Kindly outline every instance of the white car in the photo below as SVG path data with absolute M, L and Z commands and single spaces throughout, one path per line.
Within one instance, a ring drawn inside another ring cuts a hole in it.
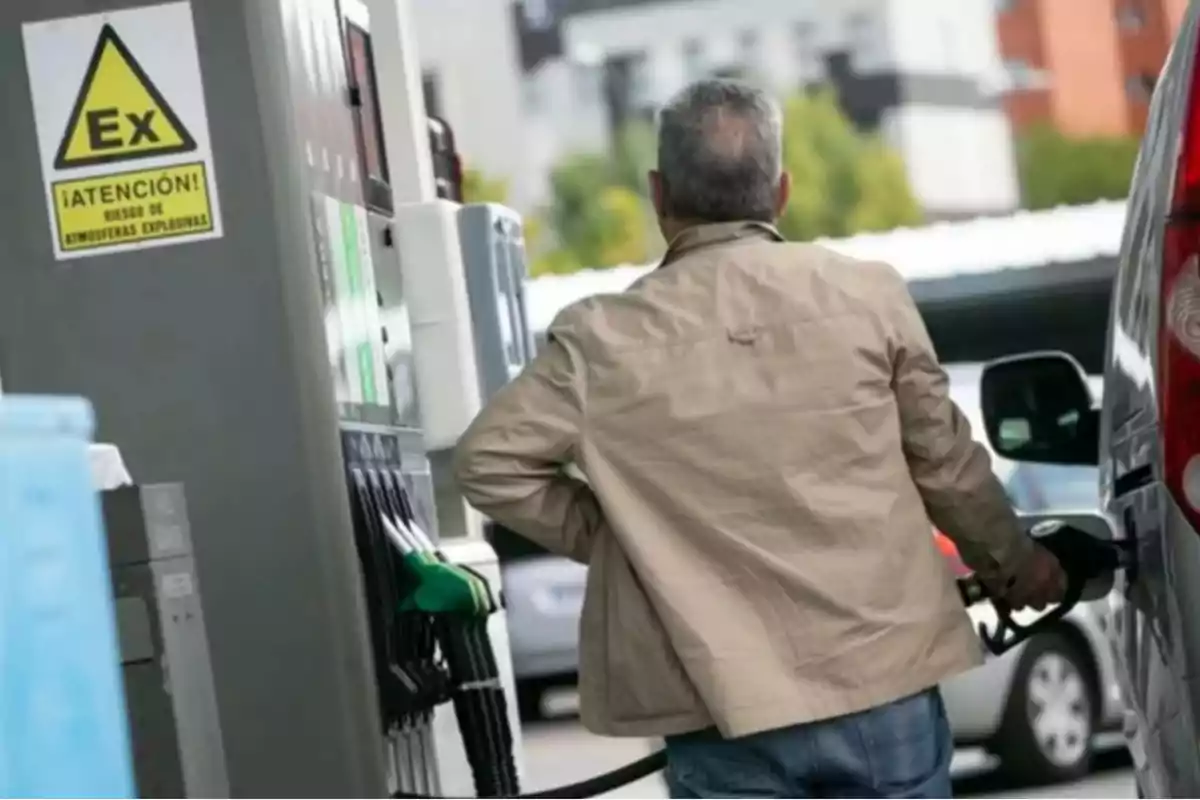
M 945 682 L 941 688 L 955 738 L 960 746 L 980 745 L 999 758 L 1002 769 L 1019 780 L 1030 784 L 1060 782 L 1077 778 L 1087 773 L 1097 734 L 1118 729 L 1124 717 L 1113 657 L 1106 636 L 1107 600 L 1080 603 L 1051 629 L 999 657 L 989 656 L 984 665 Z M 1066 475 L 1034 478 L 1016 473 L 1007 485 L 1012 495 L 1018 482 L 1038 480 L 1036 492 L 1052 502 L 1070 491 L 1069 486 L 1098 486 L 1094 469 L 1090 476 Z M 994 630 L 998 617 L 992 604 L 983 602 L 968 609 L 974 626 Z M 1027 623 L 1041 616 L 1037 611 L 1015 614 L 1017 623 Z M 947 539 L 938 542 L 957 567 L 959 563 Z M 1025 506 L 1014 496 L 1014 502 L 1025 510 L 1042 510 Z M 1075 468 L 1050 468 L 1066 472 Z M 1045 509 L 1065 507 L 1050 504 Z
M 957 743 L 982 746 L 1000 757 L 1003 767 L 1024 779 L 1038 782 L 1068 779 L 1088 770 L 1094 734 L 1120 724 L 1121 705 L 1111 656 L 1104 631 L 1106 601 L 1080 604 L 1053 630 L 968 673 L 946 682 L 943 688 L 948 713 Z M 574 682 L 578 664 L 578 622 L 586 578 L 586 567 L 540 552 L 511 534 L 493 539 L 501 558 L 511 646 L 523 717 L 538 717 L 545 689 Z M 1029 512 L 1093 510 L 1098 503 L 1098 481 L 1094 468 L 1017 465 L 996 459 L 994 467 L 1017 507 Z M 980 365 L 949 365 L 952 396 L 967 415 L 978 438 L 984 440 L 978 397 Z M 980 603 L 968 611 L 973 621 L 993 627 L 996 620 L 991 603 Z M 944 540 L 941 544 L 949 559 L 957 559 Z
M 983 666 L 945 682 L 941 689 L 958 745 L 980 745 L 998 757 L 1005 772 L 1027 783 L 1049 783 L 1076 779 L 1087 773 L 1097 734 L 1118 729 L 1122 720 L 1122 707 L 1112 656 L 1104 631 L 1106 602 L 1081 603 L 1055 627 L 1000 657 L 989 658 Z M 974 623 L 993 627 L 997 619 L 990 603 L 982 603 L 969 611 Z M 1017 615 L 1020 622 L 1036 618 L 1037 614 Z
M 1124 717 L 1113 657 L 1106 633 L 1107 599 L 1079 604 L 1053 628 L 1000 657 L 990 657 L 983 666 L 943 683 L 942 691 L 957 744 L 980 745 L 998 757 L 1004 771 L 1030 784 L 1055 782 L 1079 777 L 1088 771 L 1097 733 L 1118 728 Z M 1096 468 L 1012 463 L 993 455 L 993 467 L 1017 509 L 1027 513 L 1093 511 L 1098 507 L 1099 483 Z M 979 389 L 981 364 L 947 365 L 952 397 L 967 416 L 976 439 L 986 444 L 980 412 Z M 997 619 L 993 606 L 985 601 L 967 611 L 975 625 L 994 629 Z M 939 544 L 957 568 L 960 564 L 948 541 L 942 536 Z M 1016 622 L 1026 623 L 1040 616 L 1034 611 L 1017 615 Z M 1104 387 L 1099 379 L 1091 380 L 1094 396 L 1099 397 Z
M 577 674 L 579 637 L 578 627 L 587 573 L 586 567 L 570 560 L 542 553 L 510 559 L 501 557 L 506 616 L 521 714 L 524 719 L 535 719 L 541 715 L 543 696 L 547 689 L 575 684 Z

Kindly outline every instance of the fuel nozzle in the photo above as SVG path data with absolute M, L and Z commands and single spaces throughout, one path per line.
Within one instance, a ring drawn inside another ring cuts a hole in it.
M 1084 583 L 1080 600 L 1089 601 L 1104 598 L 1112 588 L 1115 572 L 1131 565 L 1133 552 L 1127 542 L 1099 537 L 1075 525 L 1070 524 L 1060 519 L 1051 519 L 1039 523 L 1030 530 L 1031 536 L 1052 553 L 1059 561 L 1070 580 Z
M 1063 601 L 1031 623 L 1019 624 L 1013 618 L 1013 610 L 1001 599 L 990 596 L 982 582 L 973 576 L 959 580 L 958 588 L 964 603 L 969 606 L 985 598 L 990 599 L 997 613 L 998 620 L 994 630 L 989 631 L 982 623 L 979 627 L 979 635 L 990 652 L 1001 655 L 1051 626 L 1068 614 L 1080 601 L 1101 599 L 1112 589 L 1114 572 L 1132 565 L 1132 549 L 1124 542 L 1101 538 L 1062 520 L 1048 520 L 1034 526 L 1029 533 L 1058 559 L 1068 579 L 1068 587 Z

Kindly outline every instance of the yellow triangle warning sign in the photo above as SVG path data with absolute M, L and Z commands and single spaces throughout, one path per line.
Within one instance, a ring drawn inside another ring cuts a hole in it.
M 59 170 L 187 152 L 196 150 L 196 142 L 113 28 L 106 24 L 102 29 L 53 164 Z

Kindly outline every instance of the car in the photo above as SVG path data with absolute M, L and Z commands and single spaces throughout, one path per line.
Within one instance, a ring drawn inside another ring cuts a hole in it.
M 1057 782 L 1077 778 L 1088 771 L 1097 734 L 1121 725 L 1123 706 L 1105 628 L 1107 599 L 1078 604 L 1055 628 L 998 657 L 989 657 L 983 666 L 946 681 L 941 690 L 957 745 L 981 746 L 999 758 L 1001 768 L 1018 781 L 1032 784 Z M 952 396 L 966 416 L 976 439 L 989 448 L 994 468 L 1016 509 L 1024 515 L 1096 510 L 1099 502 L 1099 477 L 1094 467 L 1017 463 L 998 457 L 985 436 L 979 390 L 983 366 L 978 364 L 947 364 Z M 975 626 L 993 629 L 998 619 L 992 604 L 984 602 L 967 610 Z M 948 538 L 936 532 L 938 545 L 958 575 L 966 571 Z M 1103 382 L 1094 376 L 1088 380 L 1093 391 L 1100 393 Z M 1038 614 L 1019 614 L 1017 620 L 1025 623 Z
M 1108 608 L 1108 628 L 1126 711 L 1123 726 L 1140 797 L 1200 797 L 1200 531 L 1200 288 L 1200 3 L 1191 2 L 1182 11 L 1178 33 L 1156 85 L 1126 204 L 1126 216 L 1109 311 L 1103 362 L 1104 392 L 1099 404 L 1086 383 L 1083 366 L 1067 352 L 1038 352 L 1000 359 L 985 368 L 981 381 L 986 435 L 995 450 L 1014 462 L 1096 467 L 1100 477 L 1100 511 L 1119 561 Z
M 1094 603 L 1084 603 L 1065 617 L 1059 628 L 948 682 L 942 687 L 955 739 L 963 745 L 981 745 L 1000 756 L 1002 766 L 1022 779 L 1041 782 L 1062 780 L 1080 775 L 1089 768 L 1094 733 L 1120 724 L 1121 708 L 1111 657 L 1105 644 L 1104 616 Z M 578 664 L 578 623 L 587 575 L 585 566 L 545 553 L 511 533 L 500 531 L 492 538 L 501 560 L 512 655 L 522 716 L 533 720 L 542 714 L 543 694 L 549 689 L 574 683 Z M 1060 468 L 1013 463 L 994 457 L 994 467 L 1018 509 L 1027 513 L 1097 508 L 1099 480 L 1093 467 Z M 952 396 L 965 413 L 978 439 L 983 440 L 983 425 L 979 410 L 980 363 L 947 365 Z M 997 620 L 990 604 L 982 603 L 968 610 L 974 623 L 993 626 Z M 951 543 L 935 531 L 935 540 L 955 568 L 962 569 Z
M 523 719 L 532 720 L 542 716 L 544 695 L 549 689 L 574 685 L 577 678 L 579 637 L 578 628 L 587 573 L 585 566 L 564 558 L 543 553 L 529 553 L 519 557 L 501 560 L 501 565 L 510 643 L 520 713 Z
M 999 758 L 1000 769 L 1022 784 L 1045 784 L 1077 779 L 1088 772 L 1098 734 L 1118 730 L 1123 718 L 1123 706 L 1113 658 L 1106 637 L 1107 598 L 1078 605 L 1055 626 L 999 657 L 989 657 L 983 666 L 946 681 L 941 688 L 957 745 L 981 746 Z M 1039 513 L 1095 509 L 1097 503 L 1099 476 L 1094 468 L 1020 465 L 1006 470 L 1005 488 L 1020 512 Z M 998 618 L 991 603 L 980 603 L 967 610 L 974 625 L 994 629 Z M 939 532 L 939 546 L 959 576 L 966 573 L 951 542 Z M 1039 614 L 1018 614 L 1018 621 L 1027 622 Z

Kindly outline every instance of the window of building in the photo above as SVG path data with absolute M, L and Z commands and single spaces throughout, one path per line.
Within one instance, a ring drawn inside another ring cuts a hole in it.
M 740 66 L 733 65 L 714 69 L 711 74 L 712 78 L 744 81 L 753 79 L 755 77 L 745 68 Z
M 846 25 L 846 33 L 849 50 L 856 56 L 869 56 L 873 49 L 874 24 L 871 16 L 862 12 L 858 12 L 849 16 Z
M 644 53 L 631 54 L 627 59 L 629 100 L 633 108 L 642 108 L 651 102 L 652 87 L 650 58 Z
M 1041 72 L 1023 59 L 1010 59 L 1005 61 L 1004 67 L 1008 78 L 1008 87 L 1012 90 L 1024 90 L 1040 88 L 1041 84 Z
M 550 0 L 522 0 L 522 11 L 527 25 L 533 30 L 545 30 L 553 26 L 554 16 Z
M 748 29 L 740 32 L 738 36 L 738 66 L 744 75 L 751 75 L 758 71 L 760 60 L 760 39 L 758 31 Z
M 811 21 L 798 21 L 793 23 L 791 36 L 793 57 L 799 71 L 803 74 L 808 74 L 815 65 L 817 55 L 816 44 L 816 27 Z
M 522 83 L 522 101 L 525 112 L 532 115 L 536 115 L 542 110 L 543 102 L 543 88 L 539 79 L 540 75 L 536 73 L 526 76 Z
M 1149 74 L 1140 74 L 1127 77 L 1126 82 L 1126 92 L 1131 100 L 1142 102 L 1148 102 L 1152 97 L 1156 84 L 1156 77 Z
M 1120 28 L 1128 32 L 1136 32 L 1144 28 L 1146 23 L 1145 13 L 1140 3 L 1131 0 L 1119 4 L 1117 12 L 1117 21 Z
M 602 69 L 592 64 L 575 62 L 571 67 L 571 77 L 572 89 L 576 102 L 581 106 L 590 107 L 598 101 L 600 94 Z
M 684 70 L 687 81 L 693 81 L 698 80 L 706 76 L 708 67 L 704 43 L 697 39 L 689 39 L 684 42 L 683 47 Z
M 760 44 L 760 39 L 757 31 L 749 29 L 740 32 L 738 36 L 738 46 L 742 60 L 746 60 L 757 56 Z

